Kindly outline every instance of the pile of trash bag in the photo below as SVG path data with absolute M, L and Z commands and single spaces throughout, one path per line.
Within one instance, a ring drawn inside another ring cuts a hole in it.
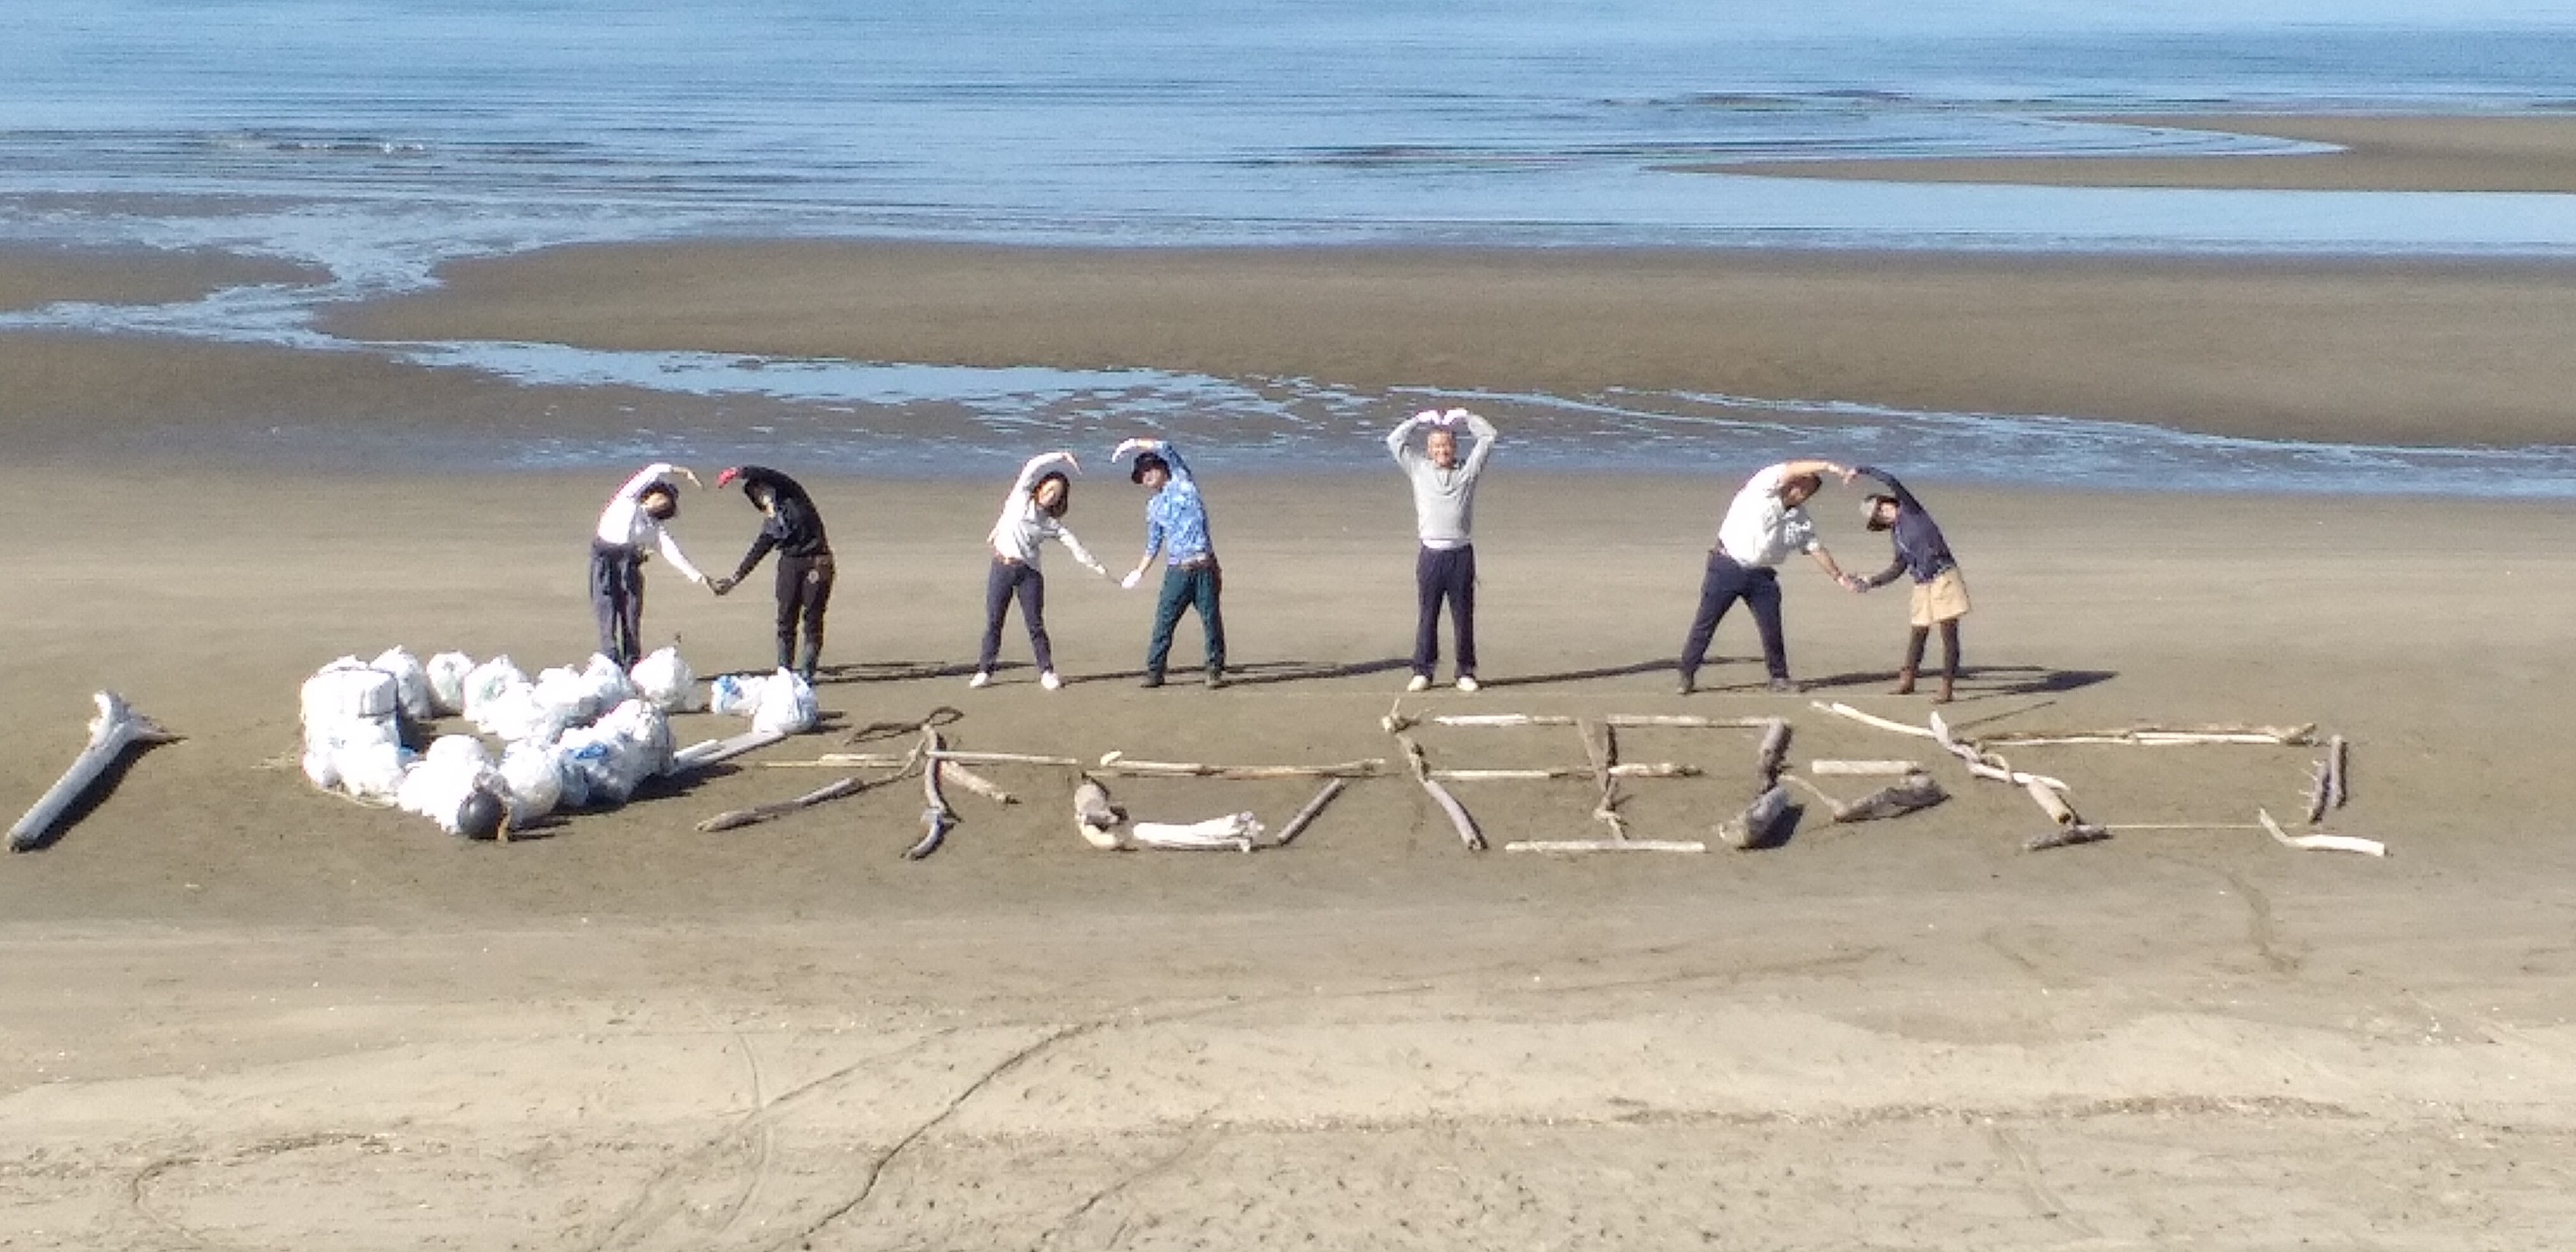
M 462 652 L 440 652 L 425 662 L 398 646 L 367 663 L 344 656 L 305 680 L 301 695 L 304 772 L 314 786 L 419 814 L 453 834 L 482 839 L 528 825 L 561 808 L 605 808 L 623 804 L 649 779 L 670 769 L 676 748 L 669 715 L 706 709 L 753 719 L 755 729 L 802 733 L 813 728 L 819 713 L 813 687 L 791 671 L 745 679 L 728 676 L 704 685 L 673 647 L 660 648 L 627 671 L 597 654 L 580 668 L 548 668 L 531 678 L 506 655 L 478 663 Z M 438 734 L 421 753 L 408 748 L 437 718 L 462 717 L 480 734 L 502 742 L 498 754 L 474 734 Z

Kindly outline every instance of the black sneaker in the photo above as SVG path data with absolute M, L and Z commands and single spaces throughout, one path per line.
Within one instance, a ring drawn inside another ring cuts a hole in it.
M 1787 678 L 1775 677 L 1770 680 L 1768 686 L 1769 691 L 1775 694 L 1798 694 L 1805 690 L 1805 684 Z
M 1160 674 L 1146 674 L 1138 686 L 1149 689 L 1158 688 L 1164 685 L 1164 677 Z
M 1687 696 L 1692 695 L 1695 691 L 1695 681 L 1692 675 L 1684 675 L 1679 678 L 1676 689 L 1676 695 Z
M 1213 690 L 1223 688 L 1227 683 L 1222 671 L 1210 670 L 1205 674 L 1205 684 L 1207 688 Z

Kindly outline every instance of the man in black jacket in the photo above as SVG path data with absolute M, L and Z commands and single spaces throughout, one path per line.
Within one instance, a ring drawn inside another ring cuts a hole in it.
M 739 478 L 746 497 L 765 516 L 763 526 L 733 575 L 713 582 L 716 594 L 723 595 L 748 576 L 773 547 L 776 551 L 777 655 L 779 668 L 793 668 L 810 682 L 814 676 L 822 646 L 824 619 L 835 576 L 833 560 L 821 518 L 809 495 L 795 480 L 772 469 L 747 464 L 722 470 L 715 485 L 720 489 Z M 800 621 L 803 635 L 801 651 L 797 646 Z

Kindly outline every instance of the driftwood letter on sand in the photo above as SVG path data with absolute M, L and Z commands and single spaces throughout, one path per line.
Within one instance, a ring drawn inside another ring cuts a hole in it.
M 44 836 L 82 794 L 86 792 L 130 746 L 173 742 L 179 737 L 166 732 L 150 719 L 132 710 L 121 697 L 111 692 L 99 692 L 94 697 L 99 713 L 90 723 L 88 743 L 65 774 L 42 796 L 10 830 L 10 849 L 21 853 L 39 846 Z

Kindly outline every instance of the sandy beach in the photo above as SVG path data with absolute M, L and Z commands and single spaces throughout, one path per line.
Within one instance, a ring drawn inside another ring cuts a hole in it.
M 1698 695 L 1676 696 L 1670 671 L 1718 513 L 1749 463 L 1620 477 L 1516 471 L 1506 444 L 1478 503 L 1484 691 L 1413 699 L 1424 710 L 1789 717 L 1793 758 L 1923 758 L 1953 798 L 1896 822 L 1834 826 L 1815 802 L 1781 848 L 1559 860 L 1498 845 L 1598 833 L 1583 783 L 1458 783 L 1496 850 L 1470 855 L 1417 787 L 1396 777 L 1356 782 L 1292 848 L 1257 854 L 1095 853 L 1074 835 L 1061 771 L 993 766 L 1020 804 L 967 800 L 945 849 L 909 863 L 921 796 L 899 785 L 725 835 L 694 823 L 839 776 L 784 764 L 953 708 L 950 738 L 972 749 L 1252 763 L 1382 758 L 1411 624 L 1411 518 L 1395 472 L 1276 476 L 1200 458 L 1225 568 L 1235 685 L 1134 686 L 1150 603 L 1050 555 L 1049 619 L 1068 686 L 1039 690 L 1015 619 L 994 688 L 967 690 L 996 483 L 814 478 L 842 565 L 822 688 L 828 727 L 647 799 L 487 846 L 311 791 L 294 767 L 296 684 L 323 661 L 395 645 L 566 665 L 590 651 L 580 549 L 616 473 L 425 474 L 396 463 L 273 472 L 207 432 L 360 421 L 458 439 L 630 429 L 636 395 L 530 388 L 341 354 L 0 334 L 0 531 L 13 539 L 0 630 L 0 795 L 34 797 L 71 758 L 92 690 L 115 688 L 187 739 L 136 758 L 105 801 L 0 879 L 0 1246 L 16 1248 L 1769 1247 L 2544 1246 L 2576 1226 L 2576 961 L 2556 687 L 2576 629 L 2576 513 L 2556 504 L 1923 487 L 1976 589 L 1958 725 L 1997 732 L 2216 722 L 2310 724 L 2352 742 L 2353 801 L 2328 827 L 2388 843 L 2387 859 L 2288 850 L 2244 823 L 2301 811 L 2314 747 L 2013 749 L 2115 837 L 2040 854 L 2019 849 L 2048 823 L 2027 795 L 1932 760 L 1933 746 L 1816 712 L 1828 700 L 1920 724 L 1931 706 L 1884 694 L 1904 634 L 1901 591 L 1852 597 L 1803 564 L 1784 570 L 1792 663 L 1812 692 L 1769 695 L 1746 620 L 1727 621 Z M 1666 387 L 2123 418 L 2274 438 L 2566 443 L 2566 274 L 2555 266 L 1395 252 L 1064 253 L 802 243 L 575 250 L 459 267 L 445 291 L 346 313 L 341 332 L 957 363 L 1129 364 L 1381 386 Z M 1704 777 L 1634 783 L 1625 813 L 1641 838 L 1703 839 L 1751 794 L 1753 739 L 1730 729 L 1627 735 L 1628 758 L 1702 764 Z M 708 673 L 767 662 L 765 583 L 721 601 L 656 570 L 646 624 Z M 1288 815 L 1304 782 L 1114 782 L 1140 816 Z M 1096 449 L 1068 522 L 1115 567 L 1133 558 L 1142 500 Z M 1442 765 L 1581 765 L 1570 731 L 1424 729 Z M 738 496 L 701 493 L 674 526 L 702 564 L 729 569 L 755 522 Z M 1815 510 L 1845 565 L 1875 570 L 1887 554 L 1838 487 Z M 0 293 L 40 302 L 97 280 L 0 259 Z M 683 742 L 738 725 L 691 714 Z M 129 259 L 152 284 L 202 280 Z

